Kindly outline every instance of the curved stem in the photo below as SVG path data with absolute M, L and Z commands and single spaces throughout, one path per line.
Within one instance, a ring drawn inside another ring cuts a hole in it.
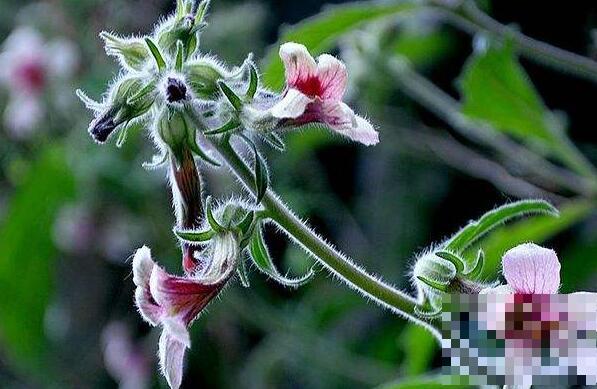
M 415 313 L 416 299 L 398 290 L 382 281 L 378 277 L 371 275 L 333 247 L 314 232 L 287 207 L 272 190 L 268 189 L 262 201 L 263 206 L 267 212 L 269 217 L 297 243 L 316 258 L 331 272 L 344 281 L 350 286 L 381 305 L 391 310 L 395 313 L 424 326 L 429 329 L 439 338 L 437 323 L 428 323 L 418 318 Z M 248 191 L 254 194 L 254 178 L 250 169 L 233 148 L 225 139 L 221 141 L 212 143 L 231 170 L 239 179 Z
M 531 38 L 497 21 L 478 8 L 474 1 L 467 0 L 458 9 L 453 10 L 439 2 L 435 4 L 448 11 L 448 21 L 452 22 L 457 27 L 462 28 L 466 31 L 473 33 L 480 31 L 486 31 L 494 34 L 503 39 L 509 39 L 514 43 L 520 54 L 531 60 L 545 65 L 557 70 L 597 83 L 597 62 L 585 57 Z

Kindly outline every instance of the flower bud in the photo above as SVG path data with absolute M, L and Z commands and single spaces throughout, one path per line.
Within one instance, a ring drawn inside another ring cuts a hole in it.
M 204 99 L 213 100 L 218 96 L 219 90 L 217 83 L 218 80 L 224 78 L 224 72 L 216 67 L 214 63 L 203 60 L 199 60 L 188 63 L 185 67 L 186 73 L 190 88 L 197 97 Z
M 150 84 L 144 86 L 141 78 L 136 77 L 134 78 L 126 78 L 120 81 L 112 90 L 110 97 L 104 105 L 107 106 L 91 123 L 89 127 L 89 132 L 95 140 L 101 143 L 105 142 L 110 135 L 118 126 L 141 116 L 148 112 L 154 101 L 153 91 L 154 87 Z M 82 98 L 86 99 L 83 93 L 79 93 Z
M 150 57 L 150 54 L 146 45 L 141 39 L 129 38 L 121 38 L 107 32 L 101 32 L 100 37 L 104 40 L 105 44 L 106 53 L 117 58 L 123 67 L 127 67 L 136 71 L 141 71 Z

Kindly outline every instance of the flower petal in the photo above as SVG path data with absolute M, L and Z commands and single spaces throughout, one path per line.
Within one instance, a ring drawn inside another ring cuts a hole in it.
M 514 294 L 517 292 L 509 285 L 498 285 L 500 286 L 482 289 L 479 294 Z
M 140 286 L 144 286 L 148 285 L 155 262 L 152 259 L 150 250 L 147 246 L 143 246 L 136 251 L 133 258 L 133 281 L 135 285 Z
M 183 322 L 174 318 L 165 318 L 162 322 L 165 330 L 169 332 L 170 336 L 174 337 L 174 338 L 187 347 L 190 348 L 191 344 L 190 335 L 186 326 Z
M 515 247 L 507 251 L 502 258 L 503 273 L 508 283 L 517 293 L 526 294 L 553 294 L 557 293 L 560 283 L 560 264 L 556 254 L 553 250 L 547 249 L 531 243 L 527 243 Z
M 296 89 L 289 89 L 283 99 L 271 108 L 271 113 L 275 118 L 282 119 L 296 119 L 304 113 L 309 103 L 313 102 L 313 99 Z
M 279 54 L 284 64 L 285 68 L 286 83 L 288 88 L 295 88 L 300 84 L 308 83 L 310 79 L 315 79 L 317 74 L 317 64 L 304 45 L 299 44 L 292 42 L 283 44 L 280 48 Z
M 138 286 L 135 292 L 135 304 L 137 307 L 142 318 L 150 324 L 156 326 L 161 322 L 164 312 L 163 308 L 157 305 L 151 295 L 149 289 L 149 285 L 145 287 Z
M 348 75 L 345 64 L 338 59 L 328 54 L 324 54 L 318 57 L 318 77 L 320 85 L 320 97 L 325 100 L 341 101 L 346 89 Z
M 368 146 L 379 143 L 379 134 L 368 121 L 354 113 L 351 108 L 344 103 L 338 102 L 323 101 L 322 106 L 322 110 L 323 122 L 330 126 L 335 131 L 353 140 Z
M 184 356 L 186 346 L 171 335 L 169 331 L 164 330 L 161 335 L 159 342 L 159 359 L 162 372 L 166 379 L 171 389 L 177 389 L 181 386 L 182 380 Z
M 185 325 L 189 325 L 199 314 L 206 305 L 217 295 L 224 285 L 224 282 L 216 284 L 205 284 L 198 280 L 187 278 L 171 276 L 158 266 L 155 266 L 152 272 L 150 283 L 150 290 L 151 296 L 157 303 L 169 316 L 173 316 L 182 321 Z

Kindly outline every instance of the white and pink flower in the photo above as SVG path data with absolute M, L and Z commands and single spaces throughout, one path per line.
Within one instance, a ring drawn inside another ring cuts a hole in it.
M 304 46 L 296 43 L 285 43 L 280 48 L 280 56 L 285 66 L 286 86 L 282 99 L 270 111 L 272 115 L 288 126 L 298 126 L 313 123 L 323 124 L 338 133 L 366 145 L 373 145 L 379 142 L 379 134 L 366 119 L 354 113 L 352 109 L 342 101 L 346 88 L 348 77 L 347 69 L 343 62 L 328 54 L 321 55 L 315 60 Z
M 184 356 L 185 350 L 190 347 L 190 337 L 188 328 L 213 298 L 217 296 L 224 287 L 235 269 L 238 252 L 238 243 L 231 232 L 215 238 L 210 257 L 203 260 L 204 266 L 198 268 L 197 273 L 181 277 L 168 274 L 152 260 L 150 250 L 145 246 L 137 250 L 133 260 L 133 281 L 137 287 L 135 295 L 136 304 L 143 318 L 153 326 L 161 326 L 163 330 L 159 343 L 159 358 L 162 371 L 172 389 L 180 388 L 182 380 Z
M 43 101 L 43 95 L 48 88 L 49 84 L 57 84 L 73 74 L 78 62 L 78 54 L 73 44 L 65 39 L 57 39 L 47 42 L 43 38 L 36 30 L 30 27 L 17 27 L 4 42 L 0 54 L 0 83 L 9 91 L 10 99 L 4 113 L 4 121 L 7 129 L 13 137 L 21 139 L 28 138 L 37 128 L 41 122 L 46 112 L 46 107 Z

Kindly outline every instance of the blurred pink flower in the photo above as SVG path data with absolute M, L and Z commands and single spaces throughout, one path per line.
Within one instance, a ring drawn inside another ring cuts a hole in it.
M 137 287 L 135 295 L 136 304 L 142 317 L 153 326 L 161 325 L 163 330 L 159 342 L 159 356 L 162 372 L 171 388 L 175 389 L 180 387 L 182 380 L 184 355 L 185 349 L 190 347 L 190 337 L 188 328 L 199 315 L 203 309 L 223 288 L 235 269 L 237 256 L 238 246 L 234 237 L 230 232 L 223 236 L 216 238 L 211 257 L 206 266 L 195 274 L 179 277 L 168 274 L 153 261 L 151 257 L 150 249 L 145 246 L 137 250 L 133 260 L 133 280 Z
M 285 43 L 280 48 L 280 56 L 285 65 L 286 87 L 282 100 L 271 108 L 271 114 L 278 119 L 286 119 L 288 125 L 302 125 L 310 123 L 320 123 L 328 126 L 336 132 L 366 145 L 373 145 L 379 142 L 379 135 L 367 120 L 355 114 L 351 108 L 342 101 L 346 88 L 348 74 L 344 63 L 331 55 L 325 54 L 318 57 L 317 63 L 304 46 L 296 43 Z
M 103 352 L 105 367 L 108 372 L 119 384 L 119 389 L 142 389 L 150 387 L 151 375 L 151 361 L 141 345 L 133 344 L 129 330 L 122 322 L 112 322 L 104 329 L 102 338 L 103 344 Z
M 22 139 L 29 137 L 40 123 L 45 114 L 46 110 L 42 97 L 50 82 L 66 78 L 72 74 L 78 62 L 78 54 L 72 43 L 63 39 L 57 39 L 46 43 L 42 36 L 34 29 L 30 27 L 17 27 L 4 42 L 0 54 L 0 84 L 5 86 L 9 90 L 10 98 L 4 114 L 5 125 L 13 137 Z
M 556 253 L 552 250 L 544 248 L 532 243 L 524 243 L 509 250 L 502 256 L 502 263 L 503 273 L 508 285 L 503 285 L 493 288 L 484 289 L 481 293 L 520 294 L 556 294 L 560 285 L 560 270 L 561 266 Z

